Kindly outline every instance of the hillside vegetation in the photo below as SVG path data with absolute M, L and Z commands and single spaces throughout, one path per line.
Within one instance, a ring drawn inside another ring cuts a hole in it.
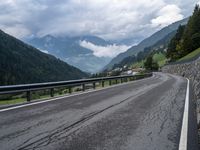
M 179 29 L 178 29 L 176 34 L 170 42 L 170 43 L 167 50 L 167 56 L 171 62 L 176 61 L 190 53 L 200 47 L 200 9 L 199 5 L 196 5 L 192 16 L 190 17 L 187 25 L 185 26 L 179 26 Z
M 25 83 L 36 83 L 40 82 L 57 81 L 75 79 L 79 79 L 87 76 L 87 74 L 72 66 L 71 66 L 64 62 L 52 56 L 41 52 L 35 48 L 26 44 L 15 38 L 7 34 L 0 30 L 0 66 L 0 85 L 24 84 Z
M 188 61 L 193 59 L 199 56 L 200 56 L 200 48 L 199 48 L 194 51 L 183 57 L 178 60 L 178 62 L 184 61 Z
M 176 33 L 176 31 L 173 31 L 167 35 L 163 38 L 161 39 L 153 45 L 149 47 L 144 48 L 144 50 L 139 52 L 137 55 L 133 55 L 125 58 L 119 63 L 114 65 L 113 69 L 120 68 L 122 68 L 124 66 L 128 66 L 130 68 L 139 68 L 144 67 L 144 62 L 145 62 L 147 57 L 150 55 L 153 57 L 152 60 L 157 63 L 158 63 L 158 66 L 161 67 L 165 64 L 166 60 L 166 54 L 165 50 L 166 50 L 170 41 Z
M 104 69 L 107 70 L 111 70 L 115 64 L 118 64 L 124 60 L 122 59 L 127 59 L 125 58 L 131 56 L 135 55 L 135 56 L 140 52 L 144 50 L 148 47 L 152 47 L 154 45 L 162 39 L 166 39 L 164 38 L 169 35 L 175 31 L 177 30 L 180 25 L 184 25 L 187 24 L 188 20 L 188 18 L 187 18 L 180 21 L 174 23 L 166 27 L 165 27 L 152 35 L 152 36 L 149 37 L 140 42 L 138 45 L 134 46 L 133 46 L 125 52 L 123 53 L 121 53 L 114 58 L 112 60 Z
M 158 63 L 159 67 L 161 67 L 165 65 L 166 61 L 167 61 L 166 56 L 164 53 L 160 52 L 153 55 L 153 60 Z
M 166 61 L 167 61 L 166 56 L 163 52 L 159 52 L 154 54 L 153 53 L 152 59 L 153 57 L 153 61 L 158 63 L 159 67 L 161 67 L 165 65 Z M 144 66 L 144 62 L 146 61 L 146 57 L 144 60 L 134 63 L 131 65 L 131 68 L 143 68 Z

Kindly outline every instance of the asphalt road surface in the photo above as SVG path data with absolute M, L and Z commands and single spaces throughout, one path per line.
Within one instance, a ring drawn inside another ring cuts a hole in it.
M 131 150 L 178 150 L 183 117 L 187 85 L 187 80 L 181 77 L 159 73 L 155 73 L 153 77 L 131 82 L 105 89 L 73 96 L 62 98 L 48 102 L 4 111 L 0 111 L 0 150 L 34 149 L 43 150 Z M 194 144 L 192 149 L 198 148 Z

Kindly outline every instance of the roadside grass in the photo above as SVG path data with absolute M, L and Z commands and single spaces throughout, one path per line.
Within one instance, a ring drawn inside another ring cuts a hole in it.
M 20 94 L 19 95 L 4 99 L 0 99 L 0 105 L 7 105 L 16 104 L 23 103 L 27 102 L 27 101 L 26 97 L 25 97 Z M 35 93 L 37 92 L 35 92 L 31 94 L 31 100 L 42 100 L 50 97 L 50 96 L 46 94 L 44 95 L 39 95 Z
M 26 102 L 26 98 L 16 98 L 18 99 L 6 100 L 0 100 L 0 105 L 6 105 L 15 104 L 22 103 Z
M 176 62 L 191 60 L 189 59 L 191 59 L 198 55 L 200 55 L 200 48 L 199 48 L 194 51 L 183 57 Z

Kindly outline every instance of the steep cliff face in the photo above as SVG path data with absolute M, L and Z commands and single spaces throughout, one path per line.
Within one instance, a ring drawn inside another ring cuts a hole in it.
M 179 75 L 186 77 L 192 81 L 194 91 L 197 98 L 198 99 L 200 99 L 200 57 L 194 61 L 189 62 L 185 63 L 176 64 L 164 66 L 162 69 L 163 72 L 168 73 Z

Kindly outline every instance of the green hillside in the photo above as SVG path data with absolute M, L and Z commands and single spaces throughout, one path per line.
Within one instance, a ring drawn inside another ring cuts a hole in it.
M 26 44 L 15 38 L 7 34 L 0 30 L 0 85 L 9 85 L 16 84 L 35 83 L 42 82 L 57 81 L 75 79 L 79 79 L 87 76 L 87 74 L 72 66 L 71 66 L 64 62 L 58 59 L 53 56 L 43 53 L 35 48 Z
M 187 24 L 188 20 L 188 18 L 187 18 L 180 21 L 174 23 L 162 29 L 155 33 L 151 36 L 145 39 L 137 45 L 132 47 L 125 52 L 121 53 L 114 58 L 112 60 L 104 69 L 110 70 L 115 64 L 119 64 L 121 62 L 127 57 L 131 56 L 136 55 L 140 52 L 144 50 L 145 48 L 150 47 L 154 45 L 162 39 L 164 38 L 171 33 L 177 30 L 180 25 L 184 25 Z
M 184 61 L 188 61 L 195 58 L 195 57 L 200 56 L 200 48 L 199 48 L 194 51 L 185 56 L 178 60 L 178 62 Z
M 167 51 L 167 55 L 168 59 L 172 62 L 180 61 L 182 60 L 189 59 L 195 56 L 198 51 L 191 53 L 200 47 L 200 6 L 198 5 L 196 5 L 192 16 L 190 17 L 187 25 L 183 26 L 179 26 L 179 29 L 178 29 L 176 34 L 172 39 L 169 44 Z
M 158 63 L 159 67 L 160 67 L 164 66 L 166 62 L 166 58 L 165 54 L 160 52 L 161 53 L 157 53 L 153 55 L 153 60 Z
M 118 64 L 115 64 L 113 68 L 114 69 L 120 67 L 118 68 L 122 68 L 124 66 L 128 66 L 134 68 L 140 68 L 144 66 L 144 60 L 150 55 L 155 55 L 153 59 L 154 59 L 154 61 L 158 63 L 159 67 L 162 67 L 166 62 L 165 50 L 166 50 L 170 41 L 174 36 L 176 33 L 176 31 L 173 31 L 167 35 L 163 38 L 161 39 L 153 45 L 149 47 L 144 48 L 144 50 L 139 52 L 137 55 L 133 55 L 125 58 Z
M 161 67 L 165 65 L 166 61 L 166 57 L 164 53 L 161 52 L 153 54 L 153 61 L 158 63 L 159 67 Z M 134 68 L 141 68 L 142 67 L 143 69 L 145 60 L 143 60 L 132 64 L 131 67 Z
M 144 66 L 144 60 L 137 62 L 132 64 L 131 67 L 132 68 L 143 68 Z

